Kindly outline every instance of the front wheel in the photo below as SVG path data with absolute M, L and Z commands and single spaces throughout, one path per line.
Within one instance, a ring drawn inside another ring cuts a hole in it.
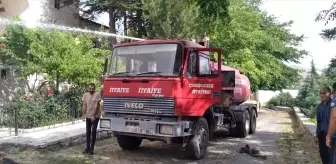
M 188 143 L 186 149 L 187 153 L 192 159 L 197 160 L 202 159 L 206 154 L 209 141 L 209 131 L 208 124 L 205 118 L 203 117 L 199 117 L 195 123 L 195 133 L 191 138 Z
M 142 142 L 142 139 L 140 138 L 134 137 L 132 136 L 120 135 L 115 136 L 117 137 L 117 141 L 119 145 L 122 149 L 129 150 L 138 149 Z

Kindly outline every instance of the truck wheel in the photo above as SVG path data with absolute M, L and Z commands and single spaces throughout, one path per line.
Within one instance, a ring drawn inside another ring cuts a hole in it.
M 142 139 L 136 137 L 130 136 L 120 135 L 116 135 L 117 139 L 117 141 L 119 145 L 122 149 L 129 150 L 137 149 L 141 144 L 142 143 Z
M 202 159 L 206 154 L 209 141 L 209 131 L 208 124 L 205 118 L 204 117 L 200 117 L 195 123 L 195 133 L 191 138 L 188 143 L 186 147 L 187 154 L 193 159 L 196 160 Z
M 235 132 L 237 137 L 244 138 L 247 136 L 250 130 L 250 120 L 249 113 L 246 109 L 244 112 L 243 118 L 244 119 L 236 123 L 236 125 Z
M 257 125 L 256 113 L 254 109 L 252 109 L 252 114 L 251 119 L 250 123 L 251 121 L 250 125 L 250 129 L 249 134 L 254 134 L 256 131 L 256 123 Z

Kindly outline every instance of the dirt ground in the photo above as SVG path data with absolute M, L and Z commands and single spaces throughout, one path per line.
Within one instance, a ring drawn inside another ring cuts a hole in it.
M 175 145 L 169 145 L 159 142 L 150 142 L 145 140 L 139 149 L 134 151 L 124 151 L 119 148 L 115 138 L 106 139 L 97 142 L 95 150 L 96 155 L 92 156 L 82 155 L 81 153 L 84 148 L 84 144 L 65 148 L 58 150 L 37 150 L 26 148 L 9 148 L 0 152 L 0 157 L 3 158 L 3 163 L 19 163 L 40 164 L 45 163 L 54 164 L 58 163 L 69 164 L 82 164 L 86 163 L 91 164 L 130 164 L 134 163 L 139 164 L 170 164 L 174 163 L 199 164 L 231 163 L 244 164 L 261 164 L 282 163 L 287 164 L 318 163 L 317 149 L 313 143 L 311 137 L 308 136 L 291 115 L 284 111 L 262 110 L 259 114 L 257 125 L 257 134 L 251 135 L 244 139 L 225 137 L 218 137 L 209 145 L 207 158 L 197 161 L 192 161 L 187 158 L 179 146 Z M 257 147 L 267 156 L 266 160 L 255 158 L 245 154 L 241 154 L 236 151 L 246 144 Z

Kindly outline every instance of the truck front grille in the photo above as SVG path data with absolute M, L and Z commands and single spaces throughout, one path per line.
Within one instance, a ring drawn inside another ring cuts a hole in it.
M 105 97 L 104 100 L 104 111 L 110 113 L 115 113 L 132 114 L 153 115 L 169 116 L 173 116 L 174 114 L 174 110 L 175 102 L 173 98 L 133 98 L 113 97 Z

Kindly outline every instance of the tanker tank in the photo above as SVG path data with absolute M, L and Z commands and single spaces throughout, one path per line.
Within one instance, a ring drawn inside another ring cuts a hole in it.
M 241 75 L 239 70 L 223 65 L 221 67 L 221 72 L 225 75 L 224 72 L 233 72 L 234 70 L 234 87 L 222 87 L 222 91 L 226 92 L 231 91 L 232 94 L 233 92 L 232 99 L 232 103 L 236 104 L 240 104 L 243 103 L 249 99 L 251 95 L 250 81 L 249 80 L 245 75 L 242 74 Z M 217 64 L 211 63 L 211 68 L 212 66 L 213 71 L 218 71 L 218 67 Z M 226 80 L 226 78 L 231 78 L 229 77 L 225 76 L 224 75 L 223 80 Z

